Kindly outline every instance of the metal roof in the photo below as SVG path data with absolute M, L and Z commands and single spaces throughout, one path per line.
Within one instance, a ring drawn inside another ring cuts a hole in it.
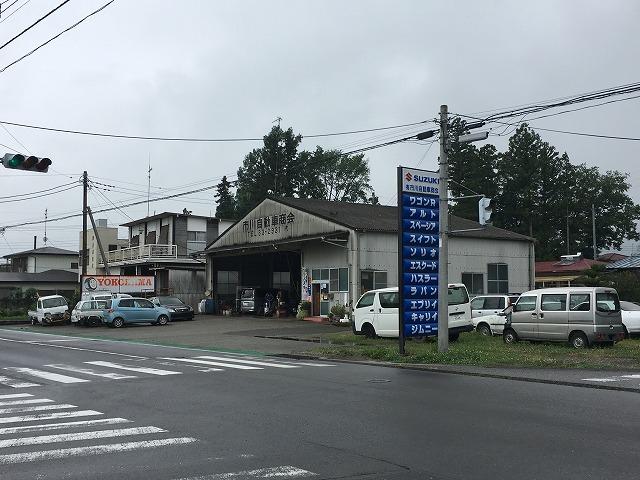
M 607 265 L 606 269 L 629 269 L 640 268 L 640 256 L 632 256 L 630 257 L 613 262 Z
M 77 256 L 79 252 L 75 251 L 67 250 L 55 247 L 41 247 L 39 248 L 33 249 L 21 252 L 14 253 L 6 255 L 2 258 L 9 258 L 22 256 L 33 255 L 72 255 Z
M 119 225 L 123 227 L 128 227 L 136 225 L 142 223 L 162 218 L 171 217 L 181 217 L 204 218 L 206 219 L 221 220 L 216 217 L 212 217 L 206 216 L 189 214 L 169 212 L 164 212 L 128 222 Z
M 78 273 L 76 273 L 64 270 L 48 270 L 43 272 L 37 273 L 13 272 L 0 272 L 0 283 L 79 283 Z

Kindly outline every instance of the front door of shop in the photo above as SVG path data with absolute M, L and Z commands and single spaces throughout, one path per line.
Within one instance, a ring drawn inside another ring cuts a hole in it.
M 311 316 L 320 316 L 320 290 L 321 284 L 312 284 L 312 309 Z

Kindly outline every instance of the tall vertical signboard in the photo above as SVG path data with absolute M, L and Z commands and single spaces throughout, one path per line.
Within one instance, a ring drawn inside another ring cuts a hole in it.
M 404 342 L 406 337 L 438 335 L 438 280 L 439 264 L 438 260 L 439 236 L 439 176 L 437 172 L 398 167 L 398 247 L 399 313 L 400 353 L 404 353 Z

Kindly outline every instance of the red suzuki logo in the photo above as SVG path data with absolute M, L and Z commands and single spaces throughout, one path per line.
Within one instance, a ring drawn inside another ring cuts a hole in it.
M 411 181 L 412 179 L 412 174 L 409 172 L 408 172 L 405 174 L 405 178 L 407 181 Z

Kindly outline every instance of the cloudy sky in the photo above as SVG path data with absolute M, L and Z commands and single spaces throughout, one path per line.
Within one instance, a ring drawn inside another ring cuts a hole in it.
M 262 138 L 277 117 L 303 135 L 390 126 L 433 119 L 444 102 L 455 113 L 473 113 L 561 97 L 639 81 L 640 77 L 639 1 L 474 1 L 440 2 L 423 0 L 365 1 L 216 1 L 116 0 L 111 6 L 0 74 L 0 121 L 130 135 L 219 138 Z M 10 126 L 0 129 L 0 143 L 16 150 L 52 158 L 54 165 L 48 174 L 27 174 L 0 169 L 0 226 L 43 218 L 47 207 L 49 218 L 81 211 L 81 188 L 38 199 L 7 203 L 8 196 L 36 191 L 76 181 L 85 169 L 94 181 L 114 186 L 90 192 L 89 202 L 94 211 L 118 201 L 146 199 L 148 158 L 152 158 L 151 196 L 160 196 L 216 183 L 224 174 L 233 177 L 245 154 L 261 142 L 187 143 L 110 139 L 46 132 Z M 569 155 L 573 162 L 629 172 L 634 200 L 640 203 L 640 142 L 609 140 L 540 132 L 544 138 Z M 638 137 L 638 99 L 535 121 L 532 126 L 609 135 Z M 438 147 L 409 143 L 368 151 L 374 189 L 384 204 L 394 202 L 395 168 L 399 164 L 435 170 Z M 0 51 L 0 69 L 104 4 L 108 0 L 73 0 Z M 20 0 L 0 17 L 0 40 L 2 44 L 63 1 Z M 418 130 L 414 128 L 303 141 L 304 148 L 335 147 L 349 149 Z M 192 210 L 196 215 L 215 212 L 212 191 L 176 200 L 151 203 L 151 212 Z M 41 247 L 44 225 L 8 229 L 0 239 L 0 255 L 31 248 L 35 234 Z M 77 250 L 81 218 L 48 224 L 49 245 Z M 100 215 L 115 225 L 146 215 L 146 204 Z M 503 151 L 507 137 L 489 137 Z

